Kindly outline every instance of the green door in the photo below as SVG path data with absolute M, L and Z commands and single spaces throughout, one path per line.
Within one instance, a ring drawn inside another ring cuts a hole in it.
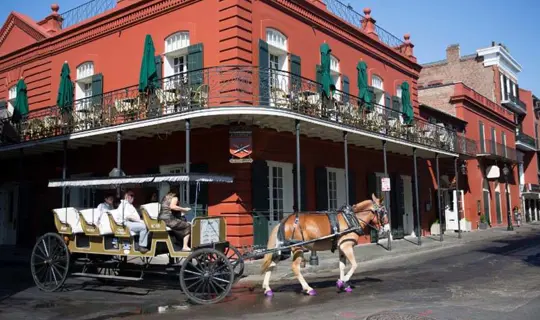
M 490 205 L 489 203 L 490 199 L 489 195 L 489 191 L 484 190 L 483 193 L 484 210 L 484 214 L 486 218 L 486 223 L 487 221 L 488 225 L 491 225 L 490 218 Z
M 501 196 L 500 192 L 496 191 L 495 193 L 496 199 L 496 207 L 497 219 L 497 223 L 502 223 L 502 219 L 501 204 Z

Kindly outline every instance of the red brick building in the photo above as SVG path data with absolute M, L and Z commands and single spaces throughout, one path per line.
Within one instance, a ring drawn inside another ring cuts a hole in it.
M 425 121 L 419 115 L 417 85 L 421 67 L 416 61 L 408 34 L 402 40 L 377 27 L 369 9 L 362 15 L 335 0 L 306 0 L 298 2 L 275 0 L 256 1 L 228 0 L 218 2 L 182 0 L 118 0 L 106 11 L 82 21 L 68 21 L 74 13 L 59 14 L 57 5 L 47 18 L 36 22 L 18 13 L 11 13 L 0 32 L 0 99 L 10 113 L 16 93 L 13 88 L 22 76 L 27 85 L 30 109 L 27 119 L 15 127 L 18 141 L 5 140 L 0 146 L 1 178 L 7 200 L 2 201 L 13 234 L 4 243 L 29 242 L 52 225 L 51 209 L 60 205 L 61 193 L 46 188 L 46 180 L 62 176 L 63 146 L 67 143 L 67 176 L 87 175 L 104 176 L 117 164 L 117 137 L 121 137 L 121 169 L 128 174 L 138 174 L 177 171 L 207 171 L 235 175 L 235 184 L 202 186 L 198 202 L 208 215 L 223 215 L 227 218 L 229 239 L 236 245 L 263 244 L 265 231 L 276 224 L 285 214 L 298 210 L 334 210 L 346 202 L 354 203 L 368 198 L 371 193 L 381 194 L 380 178 L 384 176 L 383 141 L 387 152 L 387 170 L 392 182 L 387 202 L 391 210 L 394 239 L 418 233 L 418 219 L 425 235 L 437 217 L 436 158 L 449 163 L 461 156 L 475 154 L 474 146 L 454 130 Z M 137 91 L 145 34 L 151 34 L 154 43 L 160 86 L 151 97 Z M 61 69 L 65 61 L 69 64 L 76 92 L 70 123 L 60 113 L 56 101 Z M 240 129 L 251 134 L 253 163 L 231 163 L 230 132 Z M 328 101 L 322 100 L 318 72 L 321 62 L 320 47 L 325 43 L 331 48 L 330 73 L 336 89 Z M 359 96 L 358 78 L 360 61 L 367 63 L 369 89 L 375 105 L 369 112 Z M 405 125 L 401 111 L 401 84 L 408 82 L 415 118 L 412 124 Z M 91 207 L 91 191 L 73 190 L 68 196 L 68 204 L 77 207 Z M 194 204 L 194 189 L 182 188 L 180 194 L 184 203 Z M 138 190 L 136 202 L 144 203 L 154 190 Z M 418 175 L 413 175 L 413 152 L 418 156 Z M 344 137 L 347 137 L 348 167 L 345 171 Z M 29 202 L 16 195 L 23 193 L 31 194 Z M 297 164 L 297 146 L 299 150 L 300 168 Z M 22 224 L 32 227 L 20 232 Z M 297 144 L 296 127 L 301 135 Z M 157 191 L 162 195 L 168 186 Z
M 507 225 L 507 214 L 514 206 L 523 207 L 525 197 L 537 198 L 538 170 L 537 149 L 532 96 L 530 92 L 519 88 L 517 78 L 521 68 L 503 44 L 493 44 L 489 47 L 477 50 L 476 54 L 460 56 L 459 45 L 452 45 L 447 48 L 447 56 L 445 60 L 424 64 L 419 81 L 419 98 L 421 105 L 426 105 L 450 116 L 461 120 L 458 130 L 464 132 L 467 137 L 479 142 L 476 157 L 466 160 L 466 173 L 460 181 L 460 189 L 464 191 L 463 205 L 465 216 L 475 227 L 483 214 L 491 225 Z M 524 194 L 524 186 L 527 182 L 532 189 Z

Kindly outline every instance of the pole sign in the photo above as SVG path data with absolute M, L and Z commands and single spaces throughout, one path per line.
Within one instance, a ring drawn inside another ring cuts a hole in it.
M 229 150 L 232 157 L 230 158 L 229 163 L 252 163 L 253 159 L 249 156 L 252 154 L 252 132 L 251 128 L 243 127 L 234 127 L 236 128 L 231 128 L 229 136 Z
M 391 191 L 390 178 L 386 177 L 382 177 L 384 178 L 381 178 L 381 188 L 382 192 L 386 192 Z

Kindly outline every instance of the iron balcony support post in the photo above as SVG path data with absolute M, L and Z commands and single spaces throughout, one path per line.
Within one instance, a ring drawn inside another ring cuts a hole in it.
M 300 175 L 301 177 L 300 170 L 300 121 L 295 119 L 296 146 L 296 185 L 297 195 L 296 193 L 297 199 L 297 209 L 300 213 L 302 209 L 301 204 L 301 190 Z
M 513 172 L 513 168 L 509 170 L 507 165 L 506 164 L 503 170 L 503 174 L 505 175 L 505 191 L 506 197 L 507 217 L 507 231 L 512 231 L 514 230 L 511 218 L 510 198 L 509 197 L 509 187 L 508 185 L 509 181 L 509 177 Z
M 456 157 L 454 161 L 455 172 L 456 194 L 456 202 L 457 212 L 458 232 L 458 239 L 461 239 L 462 235 L 461 233 L 460 212 L 460 205 L 461 195 L 459 187 L 459 182 L 458 161 L 459 157 Z
M 383 154 L 384 170 L 384 174 L 385 178 L 388 178 L 387 157 L 386 145 L 387 141 L 383 139 L 382 143 L 383 147 Z M 390 230 L 389 232 L 387 242 L 388 240 L 387 246 L 389 251 L 391 251 L 391 238 L 392 232 L 391 217 L 391 213 L 388 213 L 388 223 L 390 226 Z M 389 194 L 388 191 L 384 191 L 385 197 L 384 195 L 385 199 L 387 202 L 389 198 Z
M 67 140 L 63 141 L 63 160 L 62 175 L 62 179 L 65 180 L 67 175 Z M 62 208 L 65 208 L 66 206 L 66 188 L 64 187 L 62 187 Z
M 436 172 L 437 188 L 438 208 L 439 225 L 440 229 L 440 240 L 442 243 L 443 239 L 442 220 L 441 200 L 440 187 L 440 182 L 439 161 L 439 154 L 437 153 L 435 154 L 436 168 Z
M 343 135 L 344 143 L 344 151 L 345 179 L 345 194 L 346 204 L 348 205 L 352 204 L 350 203 L 349 192 L 349 172 L 348 151 L 348 133 L 344 131 Z
M 118 175 L 120 175 L 122 174 L 121 165 L 121 152 L 122 144 L 121 146 L 122 138 L 122 132 L 118 131 L 120 132 L 117 132 L 117 160 L 116 167 L 118 171 Z M 121 190 L 119 186 L 117 189 L 117 198 L 120 198 L 121 196 Z
M 422 242 L 421 238 L 422 230 L 420 220 L 420 212 L 419 191 L 419 179 L 417 167 L 417 149 L 413 147 L 413 151 L 414 173 L 414 177 L 415 197 L 415 201 L 416 205 L 415 206 L 417 225 L 417 239 L 418 237 L 417 244 L 420 246 Z
M 191 124 L 189 119 L 188 119 L 185 122 L 185 171 L 188 176 L 189 176 L 190 172 L 190 136 Z M 191 207 L 190 200 L 190 184 L 188 181 L 185 192 L 186 196 L 186 200 L 190 207 Z

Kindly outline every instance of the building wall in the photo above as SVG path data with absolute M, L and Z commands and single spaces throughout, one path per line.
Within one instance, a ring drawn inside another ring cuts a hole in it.
M 477 91 L 482 95 L 493 101 L 498 101 L 496 93 L 501 91 L 495 89 L 498 82 L 498 74 L 495 67 L 484 67 L 483 62 L 476 59 L 475 56 L 460 56 L 459 45 L 452 45 L 447 48 L 445 60 L 423 65 L 420 74 L 419 86 L 427 86 L 434 83 L 448 83 L 461 82 Z
M 420 103 L 425 104 L 429 106 L 437 109 L 443 112 L 451 115 L 456 116 L 455 106 L 450 102 L 450 98 L 454 92 L 454 85 L 441 85 L 427 88 L 423 88 L 418 91 Z

